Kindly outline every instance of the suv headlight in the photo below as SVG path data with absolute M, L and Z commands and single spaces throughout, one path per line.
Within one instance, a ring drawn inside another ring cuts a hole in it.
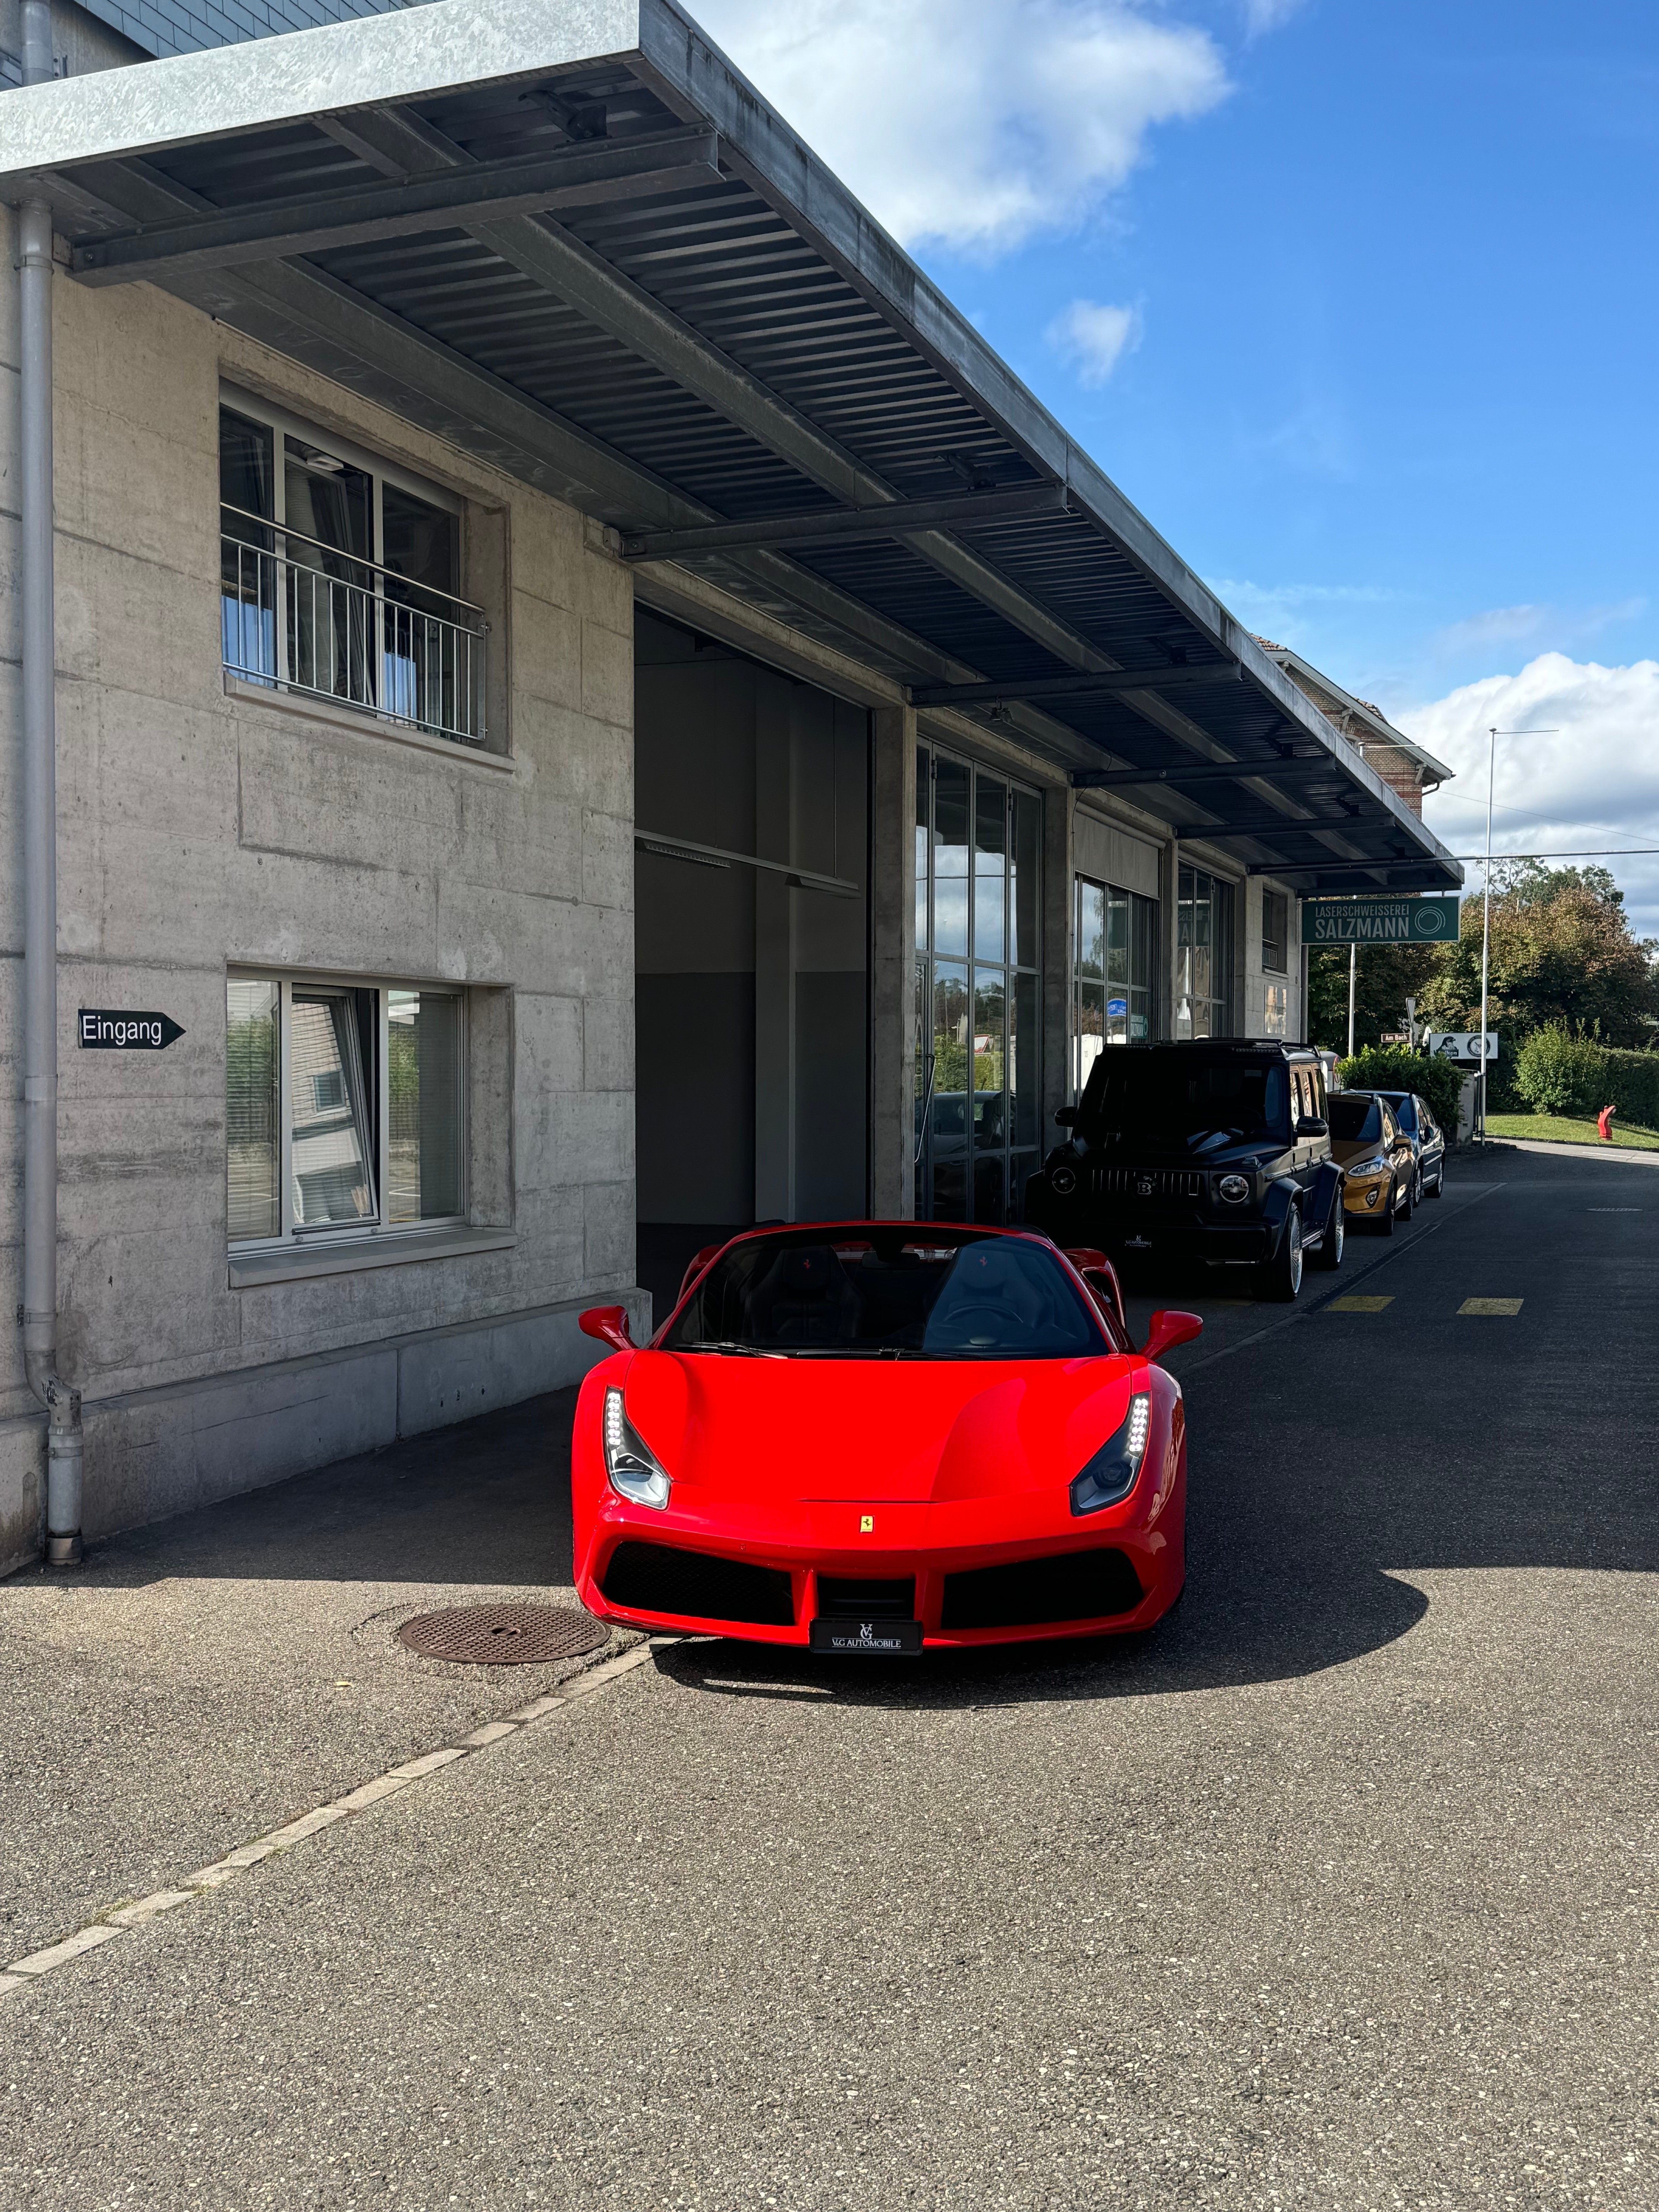
M 1230 1174 L 1220 1178 L 1218 1186 L 1219 1196 L 1224 1200 L 1235 1203 L 1244 1201 L 1250 1195 L 1250 1182 L 1245 1176 L 1237 1174 Z
M 603 1429 L 605 1457 L 608 1478 L 613 1489 L 628 1501 L 663 1510 L 669 1504 L 672 1486 L 670 1477 L 625 1416 L 623 1390 L 612 1387 L 605 1391 Z
M 1077 1181 L 1076 1171 L 1070 1165 L 1060 1164 L 1049 1170 L 1048 1179 L 1052 1190 L 1058 1195 L 1069 1195 L 1075 1190 Z
M 1068 1487 L 1072 1510 L 1074 1516 L 1085 1516 L 1127 1497 L 1140 1471 L 1150 1429 L 1150 1394 L 1141 1393 L 1132 1396 L 1125 1421 L 1086 1463 Z

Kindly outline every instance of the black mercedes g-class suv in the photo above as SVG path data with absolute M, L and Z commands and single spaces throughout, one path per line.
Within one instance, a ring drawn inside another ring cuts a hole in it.
M 1063 1247 L 1103 1248 L 1118 1264 L 1194 1262 L 1219 1268 L 1248 1270 L 1261 1294 L 1292 1301 L 1300 1289 L 1304 1254 L 1322 1267 L 1340 1265 L 1344 1239 L 1343 1174 L 1331 1156 L 1322 1066 L 1312 1048 L 1275 1042 L 1212 1039 L 1101 1050 L 1079 1103 L 1054 1115 L 1070 1134 L 1026 1184 L 1025 1218 Z

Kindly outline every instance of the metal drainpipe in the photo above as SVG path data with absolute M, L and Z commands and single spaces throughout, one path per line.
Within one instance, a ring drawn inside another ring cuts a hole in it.
M 25 896 L 24 1052 L 24 1242 L 22 1311 L 26 1379 L 49 1413 L 46 1534 L 46 1564 L 66 1568 L 80 1562 L 83 1451 L 80 1395 L 57 1373 L 57 1246 L 58 1225 L 57 1090 L 58 1030 L 52 413 L 52 222 L 48 204 L 30 200 L 18 210 L 22 647 L 23 797 Z M 52 70 L 50 0 L 21 0 L 24 85 L 51 81 Z

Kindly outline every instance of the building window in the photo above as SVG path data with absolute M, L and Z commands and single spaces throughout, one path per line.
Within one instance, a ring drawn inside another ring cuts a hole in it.
M 462 994 L 424 986 L 320 982 L 271 976 L 233 974 L 227 985 L 227 1159 L 228 1242 L 234 1246 L 272 1245 L 322 1236 L 392 1234 L 463 1219 L 465 1206 L 463 1147 L 465 1024 Z
M 459 597 L 460 502 L 336 438 L 299 423 L 248 395 L 234 394 L 220 406 L 222 532 L 222 656 L 226 672 L 246 682 L 339 702 L 459 743 L 484 743 L 484 624 L 479 610 Z
M 1074 890 L 1070 1080 L 1073 1097 L 1079 1097 L 1096 1056 L 1105 1045 L 1148 1041 L 1151 1036 L 1157 906 L 1154 901 L 1078 876 Z
M 920 1218 L 1002 1223 L 1019 1219 L 1024 1181 L 1038 1164 L 1041 1133 L 1041 798 L 969 763 L 922 747 L 918 754 L 916 846 L 917 1073 L 915 1109 L 916 1213 Z
M 1261 964 L 1264 971 L 1284 974 L 1288 970 L 1289 922 L 1289 900 L 1286 894 L 1262 889 L 1261 929 Z
M 1270 1038 L 1285 1038 L 1288 1035 L 1288 988 L 1285 984 L 1268 981 L 1265 987 L 1264 1034 Z
M 1230 1003 L 1232 930 L 1232 885 L 1202 872 L 1184 866 L 1180 868 L 1175 987 L 1175 1033 L 1177 1039 L 1231 1035 Z

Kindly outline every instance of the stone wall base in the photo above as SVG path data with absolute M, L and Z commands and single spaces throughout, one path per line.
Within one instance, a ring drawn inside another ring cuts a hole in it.
M 596 1301 L 590 1297 L 85 1403 L 86 1456 L 83 1532 L 89 1540 L 200 1506 L 575 1382 L 605 1352 L 578 1330 L 578 1316 Z M 45 1414 L 0 1423 L 0 1575 L 39 1559 L 44 1543 L 46 1431 Z M 649 1297 L 635 1288 L 611 1299 L 626 1305 L 641 1341 L 650 1325 Z

